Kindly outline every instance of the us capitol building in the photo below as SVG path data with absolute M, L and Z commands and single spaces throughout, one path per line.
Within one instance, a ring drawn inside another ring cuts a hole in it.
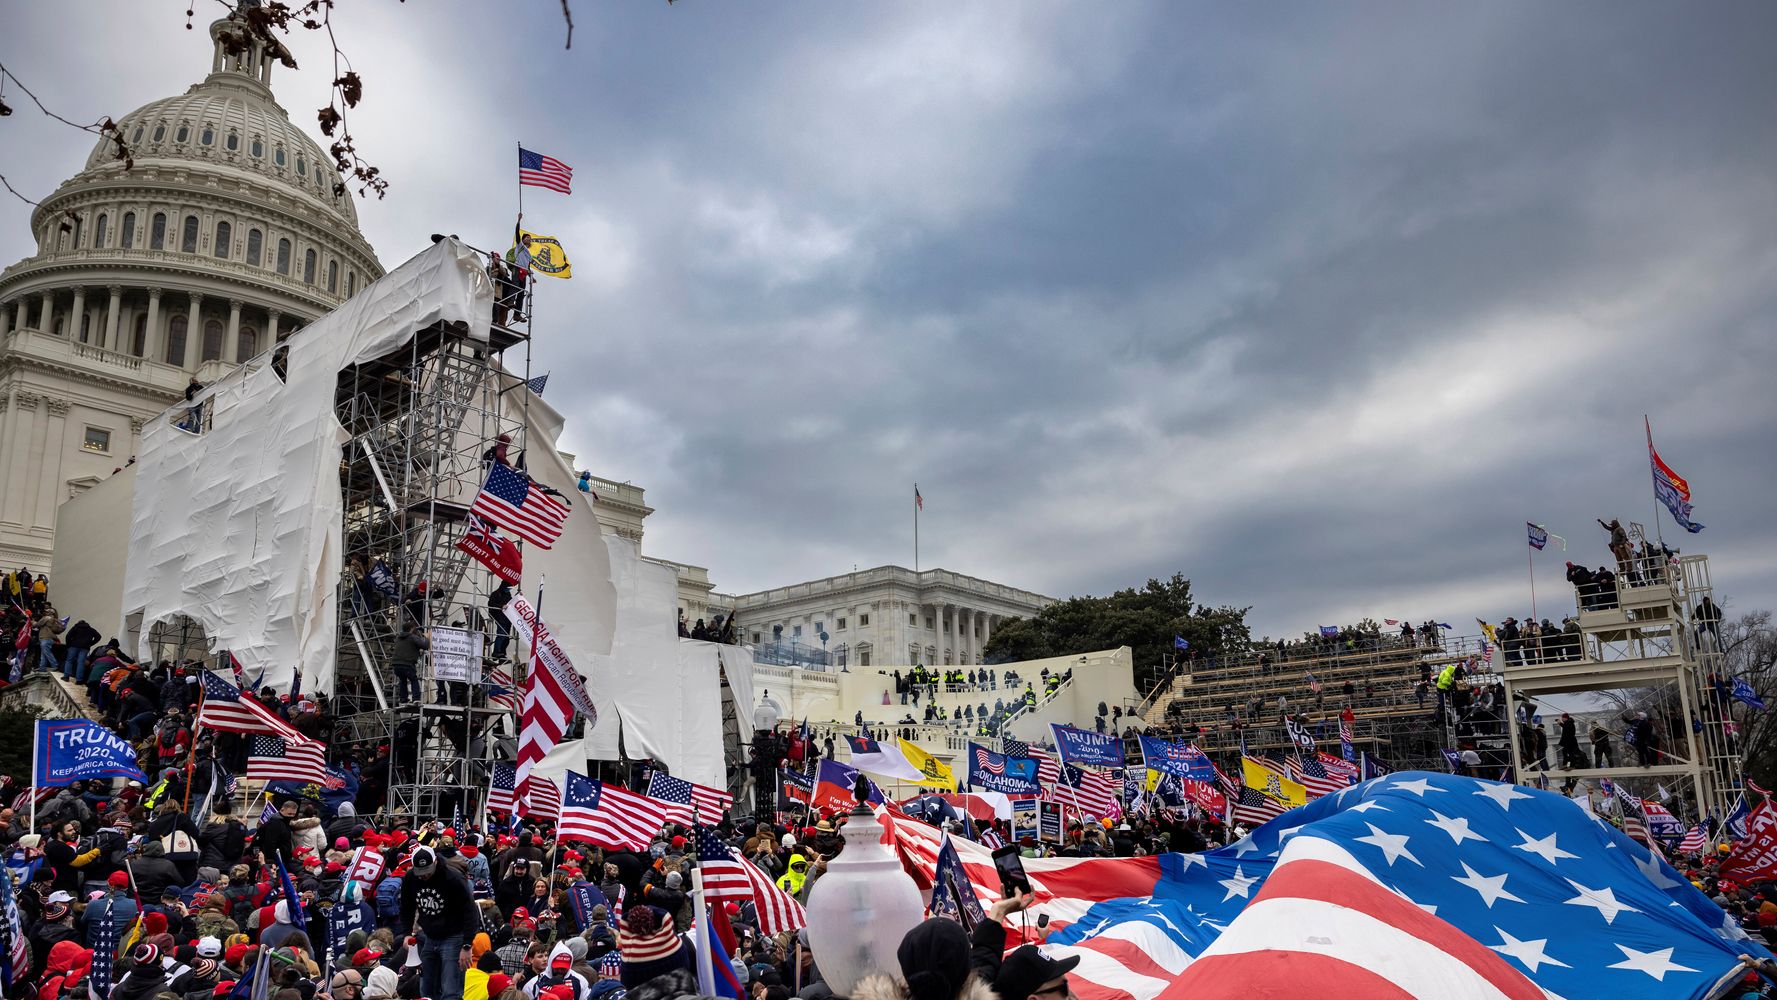
M 119 120 L 134 161 L 128 170 L 110 140 L 99 141 L 79 171 L 43 200 L 30 219 L 37 252 L 0 273 L 0 567 L 51 571 L 57 507 L 132 462 L 144 423 L 180 401 L 193 378 L 206 385 L 334 308 L 385 272 L 360 229 L 352 197 L 334 192 L 336 174 L 324 149 L 291 122 L 269 85 L 279 53 L 259 44 L 232 56 L 221 40 L 233 23 L 227 17 L 211 24 L 208 75 L 181 95 L 150 102 Z M 705 568 L 661 559 L 679 573 L 679 608 L 689 621 L 738 610 L 749 641 L 815 644 L 826 631 L 835 663 L 975 663 L 995 624 L 1007 617 L 1032 614 L 1051 599 L 947 571 L 884 567 L 747 595 L 716 595 Z M 594 477 L 598 518 L 606 529 L 640 543 L 649 507 L 641 486 Z

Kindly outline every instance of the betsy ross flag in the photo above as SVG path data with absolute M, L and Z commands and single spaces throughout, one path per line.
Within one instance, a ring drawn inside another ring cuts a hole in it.
M 1653 444 L 1651 433 L 1651 424 L 1644 415 L 1650 464 L 1656 497 L 1669 511 L 1677 523 L 1691 533 L 1699 533 L 1705 526 L 1691 520 L 1692 509 L 1690 492 L 1687 481 L 1672 470 L 1660 457 Z
M 312 782 L 324 785 L 329 779 L 326 769 L 324 746 L 318 742 L 300 737 L 293 739 L 275 735 L 254 734 L 251 741 L 247 763 L 246 777 L 250 780 Z
M 519 181 L 521 186 L 535 186 L 544 187 L 565 194 L 570 194 L 572 170 L 568 165 L 552 157 L 530 151 L 519 147 Z
M 518 583 L 522 570 L 522 554 L 516 541 L 501 536 L 495 525 L 472 513 L 467 517 L 465 534 L 455 547 L 466 553 L 507 583 Z
M 293 742 L 313 742 L 299 733 L 284 720 L 212 672 L 205 669 L 202 673 L 203 697 L 196 720 L 197 725 L 206 726 L 216 731 L 250 734 L 269 733 Z
M 497 463 L 491 468 L 485 485 L 472 504 L 470 512 L 509 530 L 515 535 L 548 550 L 560 535 L 570 510 L 568 505 L 540 487 L 527 476 Z
M 695 836 L 698 863 L 702 870 L 705 896 L 711 901 L 753 901 L 758 917 L 759 929 L 768 936 L 807 926 L 803 906 L 774 884 L 772 879 L 755 866 L 745 861 L 714 835 L 710 827 L 701 824 L 696 827 Z
M 694 822 L 693 812 L 703 820 L 719 820 L 733 804 L 733 796 L 726 792 L 656 771 L 650 775 L 646 796 L 665 805 L 673 822 L 690 825 Z
M 558 824 L 558 840 L 581 840 L 596 846 L 626 850 L 645 851 L 656 833 L 669 823 L 668 805 L 612 784 L 593 779 L 569 769 L 564 774 L 561 793 L 561 812 Z

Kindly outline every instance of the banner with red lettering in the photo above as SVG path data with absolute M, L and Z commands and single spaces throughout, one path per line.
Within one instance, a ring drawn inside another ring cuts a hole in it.
M 1744 883 L 1777 880 L 1777 806 L 1769 800 L 1762 803 L 1749 814 L 1747 822 L 1748 836 L 1736 844 L 1719 869 L 1720 876 Z

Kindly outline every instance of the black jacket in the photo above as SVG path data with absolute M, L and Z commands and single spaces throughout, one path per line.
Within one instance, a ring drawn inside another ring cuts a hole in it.
M 401 895 L 401 913 L 397 928 L 403 930 L 413 925 L 417 916 L 419 930 L 432 940 L 458 936 L 467 945 L 480 930 L 480 915 L 467 880 L 448 865 L 439 862 L 433 875 L 426 879 L 410 874 L 403 879 Z
M 237 819 L 230 817 L 224 821 L 212 820 L 204 825 L 198 835 L 201 866 L 214 867 L 225 872 L 240 860 L 245 848 L 247 833 L 245 825 Z
M 183 881 L 176 865 L 165 857 L 158 843 L 152 841 L 144 846 L 142 855 L 130 862 L 129 868 L 133 872 L 138 898 L 145 902 L 159 902 L 162 893 L 168 886 L 181 886 L 187 884 Z
M 269 863 L 275 854 L 281 858 L 287 871 L 291 866 L 294 848 L 293 837 L 288 821 L 281 814 L 272 816 L 260 825 L 255 835 L 256 845 Z

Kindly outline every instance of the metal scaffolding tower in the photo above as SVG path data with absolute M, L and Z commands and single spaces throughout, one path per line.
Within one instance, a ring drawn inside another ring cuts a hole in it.
M 422 819 L 478 814 L 490 759 L 511 756 L 516 724 L 507 708 L 488 704 L 485 671 L 495 666 L 487 655 L 497 627 L 485 605 L 498 581 L 456 546 L 466 533 L 470 505 L 488 473 L 484 454 L 505 434 L 512 463 L 522 465 L 525 428 L 522 386 L 529 373 L 529 329 L 495 323 L 487 345 L 469 339 L 465 329 L 439 324 L 419 330 L 408 344 L 390 354 L 341 372 L 335 410 L 349 437 L 340 457 L 344 501 L 343 552 L 346 569 L 339 584 L 336 692 L 342 747 L 368 763 L 365 779 L 386 784 L 385 808 L 395 816 Z M 460 629 L 471 650 L 481 646 L 464 681 L 438 681 L 428 656 L 419 666 L 420 698 L 404 697 L 390 661 L 403 623 L 432 631 L 435 643 L 444 629 Z M 522 683 L 522 671 L 507 666 L 512 684 Z

